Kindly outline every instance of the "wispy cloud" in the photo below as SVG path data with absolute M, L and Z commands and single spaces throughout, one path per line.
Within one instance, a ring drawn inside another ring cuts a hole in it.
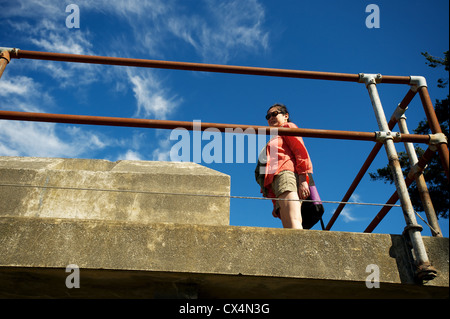
M 226 63 L 233 57 L 240 54 L 258 51 L 260 49 L 268 49 L 268 42 L 269 32 L 264 30 L 263 25 L 265 17 L 265 13 L 264 9 L 256 0 L 244 1 L 210 1 L 206 2 L 206 13 L 202 15 L 185 16 L 184 14 L 172 16 L 168 19 L 168 25 L 170 32 L 183 40 L 194 48 L 204 61 L 214 61 L 217 63 Z
M 127 150 L 119 154 L 117 158 L 110 159 L 115 161 L 124 159 L 129 160 L 140 160 L 163 161 L 170 161 L 170 152 L 172 144 L 169 138 L 170 133 L 164 131 L 160 131 L 156 133 L 158 138 L 155 142 L 151 144 L 145 142 L 145 133 L 134 132 L 131 138 L 126 140 L 122 140 L 123 147 Z
M 131 150 L 127 150 L 125 153 L 121 154 L 120 153 L 117 159 L 118 160 L 135 160 L 139 161 L 144 159 L 140 153 L 136 151 Z
M 172 113 L 181 102 L 181 100 L 175 97 L 169 97 L 168 93 L 161 87 L 161 84 L 152 73 L 145 69 L 144 72 L 132 71 L 128 71 L 128 78 L 132 85 L 132 89 L 137 102 L 137 108 L 135 116 L 151 117 L 157 119 L 166 119 L 168 115 Z
M 128 56 L 139 56 L 165 58 L 167 52 L 173 52 L 174 48 L 194 51 L 201 60 L 225 64 L 240 54 L 257 53 L 268 48 L 269 32 L 264 29 L 265 13 L 264 7 L 256 0 L 241 1 L 199 0 L 195 4 L 178 0 L 150 0 L 146 1 L 102 0 L 95 1 L 79 0 L 74 2 L 80 7 L 81 29 L 68 29 L 65 25 L 66 16 L 65 7 L 74 1 L 35 0 L 37 1 L 17 0 L 3 6 L 0 16 L 8 30 L 19 35 L 20 42 L 31 46 L 24 49 L 81 54 Z M 21 75 L 2 76 L 0 93 L 5 105 L 12 105 L 14 110 L 45 112 L 53 102 L 56 89 L 76 88 L 83 95 L 92 83 L 109 84 L 122 94 L 131 93 L 135 100 L 134 116 L 166 119 L 173 115 L 183 102 L 183 98 L 174 93 L 154 71 L 147 69 L 134 69 L 115 67 L 106 69 L 102 66 L 76 63 L 46 62 L 26 60 L 17 65 Z M 90 130 L 75 128 L 68 129 L 61 125 L 51 124 L 0 121 L 0 154 L 6 155 L 65 156 L 80 156 L 119 142 L 110 140 Z M 143 156 L 139 147 L 131 148 L 125 146 L 121 156 L 126 158 L 168 160 L 169 146 L 167 139 L 153 140 L 156 148 L 147 156 Z M 116 21 L 120 29 L 110 33 L 106 30 L 92 30 L 82 19 L 89 14 L 100 14 Z M 29 75 L 29 71 L 44 72 L 53 79 L 51 89 L 33 80 Z M 195 5 L 197 10 L 185 10 L 189 5 Z M 45 145 L 39 142 L 45 140 Z
M 158 141 L 158 146 L 153 150 L 151 159 L 155 161 L 170 161 L 170 150 L 172 146 L 168 136 L 170 134 L 166 133 L 163 133 L 166 138 L 163 138 Z
M 8 121 L 0 121 L 0 155 L 11 156 L 31 156 L 54 157 L 78 157 L 90 153 L 90 151 L 104 148 L 106 145 L 98 135 L 88 131 L 83 131 L 78 128 L 68 127 L 58 129 L 56 124 Z
M 51 106 L 54 102 L 51 95 L 42 88 L 44 87 L 30 77 L 21 75 L 17 76 L 3 77 L 0 82 L 0 97 L 2 97 L 2 109 L 7 110 L 14 110 L 32 112 L 43 112 L 43 109 L 41 105 L 46 105 Z
M 360 219 L 355 217 L 354 214 L 354 205 L 346 205 L 344 209 L 341 211 L 340 215 L 345 223 L 355 222 L 356 221 L 360 220 Z M 350 197 L 349 202 L 353 202 L 355 203 L 360 202 L 361 198 L 360 195 L 356 194 L 354 194 Z
M 104 148 L 108 143 L 106 138 L 96 133 L 76 127 L 60 127 L 56 124 L 48 123 L 25 122 L 19 121 L 8 121 L 0 120 L 0 155 L 7 156 L 39 156 L 62 157 L 75 157 L 86 154 L 92 151 Z M 11 109 L 30 112 L 43 112 L 42 105 L 52 103 L 52 99 L 47 92 L 43 91 L 41 86 L 32 79 L 25 76 L 16 76 L 18 77 L 3 78 L 0 82 L 0 94 L 5 109 Z
M 50 30 L 42 30 L 41 28 L 41 33 L 39 37 L 35 37 L 30 39 L 31 43 L 32 43 L 46 51 L 62 53 L 83 54 L 89 53 L 91 51 L 89 49 L 93 46 L 87 38 L 84 33 L 80 32 L 72 32 L 70 35 L 65 32 L 60 32 L 62 31 L 55 32 L 56 29 Z M 66 29 L 62 28 L 58 28 L 58 30 L 66 31 Z
M 134 43 L 139 43 L 133 50 L 153 56 L 164 57 L 165 50 L 171 50 L 175 48 L 169 44 L 175 40 L 181 40 L 181 43 L 177 42 L 178 48 L 182 43 L 190 45 L 203 61 L 213 61 L 217 63 L 227 63 L 232 58 L 238 55 L 259 52 L 268 49 L 269 37 L 269 31 L 264 29 L 265 15 L 265 8 L 256 0 L 249 0 L 245 1 L 237 0 L 222 1 L 218 0 L 199 0 L 194 3 L 173 0 L 129 1 L 114 0 L 109 1 L 84 2 L 83 8 L 95 11 L 102 11 L 117 16 L 121 21 L 125 21 L 132 32 L 128 35 Z M 185 10 L 187 6 L 195 5 L 197 10 Z

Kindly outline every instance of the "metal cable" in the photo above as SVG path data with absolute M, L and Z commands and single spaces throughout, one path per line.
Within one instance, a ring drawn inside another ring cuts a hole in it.
M 234 198 L 237 199 L 249 199 L 264 200 L 287 201 L 316 202 L 319 202 L 316 200 L 291 199 L 269 198 L 260 197 L 244 196 L 222 195 L 216 194 L 206 194 L 184 193 L 166 192 L 146 191 L 136 190 L 114 189 L 92 188 L 71 187 L 57 186 L 46 186 L 26 184 L 6 184 L 2 183 L 0 186 L 15 187 L 43 188 L 54 189 L 74 190 L 87 191 L 117 192 L 118 192 L 162 195 L 189 196 L 212 197 Z M 321 203 L 340 204 L 350 204 L 357 205 L 378 206 L 401 207 L 401 205 L 391 204 L 370 203 L 354 202 L 350 202 L 330 201 L 320 200 Z
M 144 191 L 136 190 L 114 189 L 90 188 L 71 187 L 57 186 L 46 186 L 26 184 L 6 184 L 2 183 L 0 186 L 11 187 L 22 187 L 37 188 L 60 189 L 69 190 L 92 191 L 112 192 L 135 193 L 147 194 L 162 195 L 187 196 L 212 197 L 232 198 L 239 199 L 273 200 L 278 201 L 290 201 L 313 202 L 318 202 L 313 200 L 303 200 L 272 198 L 245 196 L 224 195 L 212 194 L 204 194 L 184 193 L 166 192 Z M 393 204 L 368 203 L 358 202 L 352 202 L 330 201 L 321 200 L 320 203 L 339 204 L 361 205 L 372 206 L 378 206 L 401 207 L 401 205 Z M 430 229 L 436 233 L 433 227 L 426 222 L 415 210 L 414 212 Z

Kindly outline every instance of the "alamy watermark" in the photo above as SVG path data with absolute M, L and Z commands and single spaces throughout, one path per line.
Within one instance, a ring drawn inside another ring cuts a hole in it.
M 377 264 L 368 264 L 366 268 L 366 273 L 370 273 L 366 278 L 365 285 L 366 283 L 366 287 L 370 289 L 375 288 L 380 288 L 380 270 Z
M 80 10 L 78 5 L 74 4 L 69 4 L 68 6 L 67 4 L 65 11 L 66 13 L 70 13 L 66 18 L 65 23 L 67 28 L 80 28 Z
M 80 288 L 80 271 L 79 267 L 75 264 L 71 264 L 66 267 L 66 272 L 70 273 L 66 278 L 65 283 L 66 287 L 70 289 L 75 288 Z
M 178 128 L 171 131 L 170 138 L 171 141 L 177 141 L 172 147 L 169 154 L 171 161 L 179 162 L 212 163 L 256 163 L 261 150 L 265 149 L 267 142 L 266 128 L 256 128 L 250 127 L 245 129 L 239 128 L 224 128 L 224 139 L 221 131 L 217 128 L 210 128 L 202 129 L 202 125 L 200 120 L 194 120 L 192 134 L 185 128 Z M 278 157 L 276 144 L 271 143 L 270 147 L 271 161 L 270 167 L 276 169 Z M 274 127 L 269 129 L 270 139 L 278 135 L 278 129 Z M 266 162 L 265 156 L 261 156 L 260 161 L 265 164 Z
M 378 5 L 374 4 L 369 4 L 368 6 L 367 4 L 365 11 L 366 13 L 370 13 L 366 18 L 365 23 L 367 28 L 371 29 L 372 28 L 380 28 L 380 10 Z

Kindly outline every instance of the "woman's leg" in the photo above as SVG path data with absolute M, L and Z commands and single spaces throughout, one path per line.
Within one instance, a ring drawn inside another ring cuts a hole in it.
M 301 208 L 301 203 L 298 196 L 297 192 L 287 191 L 279 196 L 280 199 L 290 199 L 288 200 L 282 200 L 278 201 L 280 208 L 280 218 L 282 222 L 284 228 L 303 229 L 302 225 Z

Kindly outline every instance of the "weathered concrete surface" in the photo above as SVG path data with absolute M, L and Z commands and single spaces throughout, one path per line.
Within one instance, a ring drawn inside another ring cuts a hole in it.
M 144 223 L 153 222 L 164 222 L 217 225 L 229 225 L 229 211 L 230 177 L 226 175 L 194 163 L 157 162 L 145 161 L 123 161 L 113 162 L 102 160 L 19 157 L 0 157 L 0 216 L 43 217 L 135 221 Z M 225 197 L 205 197 L 164 194 L 167 193 L 185 193 L 219 195 L 225 195 Z M 20 185 L 42 186 L 40 187 L 20 187 Z M 120 192 L 104 190 L 121 190 Z
M 414 271 L 411 266 L 411 251 L 402 236 L 394 235 L 350 233 L 229 226 L 229 197 L 201 197 L 161 194 L 166 192 L 229 195 L 230 180 L 228 176 L 192 163 L 177 163 L 126 161 L 113 162 L 98 160 L 0 157 L 0 265 L 0 298 L 296 298 L 449 298 L 449 255 L 448 238 L 424 238 L 428 256 L 438 272 L 438 278 L 423 285 L 414 282 Z M 72 264 L 80 266 L 80 288 L 67 288 L 65 284 L 67 276 L 66 267 Z M 366 280 L 371 273 L 366 272 L 367 265 L 376 265 L 380 272 L 380 288 L 367 289 Z
M 448 238 L 425 237 L 424 241 L 430 260 L 439 273 L 438 277 L 425 285 L 415 284 L 410 263 L 409 251 L 402 236 L 392 235 L 244 227 L 159 223 L 151 224 L 118 221 L 84 220 L 21 217 L 0 217 L 0 297 L 25 297 L 144 298 L 166 297 L 199 298 L 449 298 L 449 277 Z M 80 267 L 80 289 L 65 287 L 66 272 L 64 267 L 73 263 Z M 369 274 L 366 270 L 368 264 L 378 265 L 380 272 L 380 288 L 367 289 L 365 282 Z

